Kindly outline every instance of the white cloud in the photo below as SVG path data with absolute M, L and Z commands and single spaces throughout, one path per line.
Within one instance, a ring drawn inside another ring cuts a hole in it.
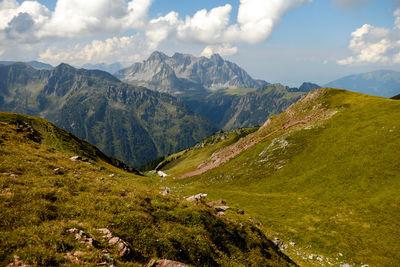
M 35 1 L 25 1 L 20 5 L 14 0 L 3 0 L 0 4 L 0 30 L 4 30 L 8 27 L 10 22 L 21 13 L 26 13 L 30 15 L 34 22 L 38 25 L 42 25 L 51 17 L 51 12 L 44 6 Z
M 185 21 L 179 24 L 177 28 L 177 38 L 182 41 L 189 42 L 193 41 L 207 44 L 212 43 L 219 43 L 223 38 L 223 34 L 227 27 L 229 23 L 230 15 L 232 9 L 231 5 L 227 4 L 227 5 L 214 8 L 209 11 L 209 12 L 205 9 L 199 11 L 192 17 L 186 17 Z
M 310 3 L 313 0 L 240 0 L 237 22 L 230 22 L 232 7 L 229 3 L 209 10 L 204 9 L 197 11 L 194 15 L 181 18 L 177 12 L 173 11 L 164 16 L 148 19 L 148 11 L 154 0 L 57 0 L 54 11 L 49 10 L 37 1 L 24 1 L 20 4 L 15 0 L 0 0 L 0 49 L 5 49 L 8 56 L 8 50 L 17 50 L 17 46 L 22 46 L 26 44 L 42 44 L 45 49 L 39 52 L 41 59 L 46 59 L 51 62 L 62 60 L 93 62 L 102 59 L 119 60 L 119 55 L 114 59 L 110 56 L 116 54 L 109 47 L 118 47 L 118 43 L 124 43 L 126 48 L 132 44 L 134 50 L 137 45 L 136 41 L 126 41 L 122 38 L 110 38 L 105 41 L 94 41 L 89 45 L 80 43 L 64 52 L 54 47 L 53 43 L 62 41 L 79 43 L 84 38 L 103 38 L 122 34 L 128 31 L 135 31 L 141 33 L 145 36 L 142 55 L 147 54 L 149 50 L 156 50 L 162 42 L 169 40 L 180 43 L 205 45 L 204 54 L 212 52 L 224 55 L 230 55 L 237 52 L 237 47 L 231 45 L 240 42 L 244 42 L 252 44 L 266 40 L 285 14 L 293 8 Z M 126 56 L 126 51 L 120 53 Z M 105 50 L 100 52 L 100 48 Z
M 214 8 L 209 11 L 204 9 L 199 11 L 192 17 L 186 17 L 185 20 L 180 19 L 176 12 L 172 12 L 165 16 L 150 21 L 146 34 L 154 48 L 161 42 L 169 38 L 186 43 L 197 43 L 209 45 L 217 45 L 222 46 L 227 43 L 244 42 L 253 44 L 267 39 L 270 35 L 273 29 L 277 26 L 284 15 L 293 8 L 310 3 L 312 0 L 240 0 L 238 15 L 236 24 L 229 25 L 232 6 L 228 4 Z M 205 51 L 210 51 L 208 46 Z
M 64 62 L 75 65 L 80 65 L 83 63 L 93 63 L 93 64 L 105 62 L 112 62 L 131 63 L 142 59 L 143 51 L 146 51 L 146 45 L 143 37 L 139 34 L 133 36 L 120 37 L 120 38 L 115 37 L 104 40 L 105 41 L 93 40 L 90 44 L 84 45 L 78 44 L 71 48 L 63 48 L 51 47 L 46 49 L 46 51 L 40 54 L 39 60 L 50 63 L 54 65 Z
M 394 12 L 395 20 L 394 28 L 392 29 L 377 27 L 367 24 L 357 29 L 351 34 L 352 38 L 349 45 L 349 48 L 355 55 L 337 61 L 338 64 L 345 65 L 360 63 L 383 63 L 387 64 L 400 63 L 399 56 L 400 58 L 400 8 Z
M 210 45 L 205 48 L 204 49 L 201 54 L 201 56 L 210 57 L 214 54 L 219 54 L 222 56 L 228 56 L 236 54 L 238 50 L 238 48 L 229 44 L 223 44 L 221 45 Z
M 283 16 L 290 10 L 299 6 L 307 4 L 311 2 L 311 0 L 271 0 L 267 1 L 261 0 L 241 0 L 240 3 L 238 17 L 238 24 L 230 26 L 225 35 L 225 41 L 231 42 L 236 41 L 248 42 L 253 44 L 264 40 L 269 37 L 272 31 L 279 23 Z

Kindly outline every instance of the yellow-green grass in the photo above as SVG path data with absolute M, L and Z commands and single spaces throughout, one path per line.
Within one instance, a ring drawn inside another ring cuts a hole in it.
M 199 143 L 194 147 L 177 153 L 169 156 L 158 165 L 156 169 L 169 169 L 167 174 L 177 178 L 184 174 L 194 170 L 203 162 L 209 158 L 212 154 L 219 150 L 236 142 L 241 138 L 247 135 L 256 131 L 260 127 L 250 127 L 230 131 L 226 132 L 220 132 L 206 138 L 203 142 Z
M 109 251 L 117 266 L 141 266 L 152 258 L 164 258 L 181 261 L 192 266 L 204 265 L 217 266 L 244 266 L 261 264 L 274 266 L 293 265 L 287 258 L 276 250 L 262 232 L 245 217 L 232 211 L 224 218 L 215 216 L 210 208 L 202 204 L 194 204 L 184 201 L 173 195 L 162 196 L 157 189 L 148 188 L 144 183 L 149 178 L 126 172 L 97 158 L 88 151 L 80 151 L 89 157 L 89 162 L 73 161 L 69 158 L 77 153 L 69 149 L 84 141 L 77 138 L 58 140 L 58 136 L 44 129 L 60 130 L 47 122 L 37 118 L 18 115 L 17 122 L 14 114 L 0 113 L 0 265 L 4 266 L 13 261 L 15 255 L 25 263 L 35 266 L 56 266 L 60 265 L 77 266 L 96 266 L 105 261 L 104 250 Z M 96 229 L 107 228 L 126 242 L 133 251 L 127 258 L 121 259 L 117 248 L 107 243 Z M 82 243 L 65 230 L 74 227 L 80 229 L 95 240 L 93 247 Z M 42 139 L 32 138 L 32 130 L 42 132 Z M 74 262 L 66 256 L 74 252 L 78 259 Z M 34 127 L 21 127 L 21 120 Z M 45 144 L 45 139 L 53 139 L 52 146 Z M 55 149 L 55 144 L 62 144 L 61 149 Z M 78 147 L 86 147 L 87 143 L 82 143 Z
M 228 162 L 201 175 L 168 183 L 187 194 L 198 192 L 208 193 L 214 199 L 223 198 L 238 205 L 253 217 L 262 222 L 265 228 L 278 235 L 285 241 L 295 241 L 297 247 L 341 261 L 360 264 L 365 263 L 375 266 L 400 265 L 400 182 L 400 102 L 336 89 L 318 89 L 319 94 L 312 93 L 308 100 L 298 102 L 282 114 L 272 118 L 270 124 L 243 139 L 258 139 L 257 143 Z M 304 124 L 300 123 L 286 128 L 282 126 L 307 118 L 311 114 L 317 117 Z M 339 257 L 339 252 L 345 256 Z

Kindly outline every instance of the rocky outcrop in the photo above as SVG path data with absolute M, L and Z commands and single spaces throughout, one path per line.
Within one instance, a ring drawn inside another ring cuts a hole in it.
M 205 198 L 207 197 L 207 194 L 200 193 L 195 195 L 194 195 L 187 198 L 186 197 L 186 201 L 192 202 L 196 202 L 196 203 L 200 202 L 203 203 Z
M 99 228 L 101 229 L 96 229 L 103 234 L 103 237 L 108 243 L 117 247 L 119 255 L 121 258 L 125 258 L 128 257 L 131 252 L 131 250 L 126 242 L 117 236 L 113 236 L 110 230 L 106 228 Z

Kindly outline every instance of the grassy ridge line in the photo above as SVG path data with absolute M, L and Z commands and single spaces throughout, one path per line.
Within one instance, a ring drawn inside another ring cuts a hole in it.
M 0 122 L 11 123 L 21 125 L 21 127 L 30 127 L 34 133 L 33 133 L 40 142 L 62 152 L 72 153 L 73 155 L 77 155 L 97 161 L 100 160 L 119 168 L 123 169 L 123 170 L 139 174 L 137 170 L 127 165 L 121 161 L 112 157 L 108 156 L 102 152 L 96 147 L 89 143 L 62 129 L 49 122 L 44 119 L 36 117 L 13 113 L 0 112 Z
M 253 217 L 261 221 L 271 232 L 279 233 L 281 239 L 295 242 L 299 248 L 307 249 L 311 253 L 324 255 L 338 263 L 352 262 L 357 264 L 366 263 L 373 265 L 399 265 L 400 257 L 396 252 L 400 249 L 399 215 L 400 169 L 399 161 L 400 133 L 400 103 L 394 100 L 355 93 L 343 90 L 325 88 L 313 92 L 292 106 L 282 114 L 272 118 L 268 124 L 256 132 L 244 138 L 231 146 L 256 140 L 255 145 L 243 151 L 227 162 L 198 176 L 167 182 L 171 186 L 176 186 L 186 194 L 199 191 L 208 193 L 212 199 L 222 198 L 237 204 Z M 302 256 L 297 255 L 298 249 L 294 248 L 289 254 L 302 261 Z M 304 123 L 295 124 L 311 115 L 313 119 Z M 306 265 L 316 262 L 305 260 Z M 269 135 L 274 129 L 280 129 L 273 134 Z
M 232 144 L 225 147 L 211 156 L 202 166 L 190 172 L 183 174 L 180 178 L 190 177 L 204 173 L 209 170 L 217 167 L 227 162 L 236 156 L 272 135 L 273 135 L 280 131 L 287 131 L 287 129 L 297 129 L 298 125 L 312 124 L 329 118 L 335 114 L 338 110 L 332 110 L 328 111 L 326 107 L 321 103 L 314 105 L 317 98 L 324 98 L 324 96 L 330 90 L 326 89 L 320 89 L 312 92 L 302 98 L 297 103 L 293 104 L 283 113 L 276 119 L 278 117 L 271 117 L 259 130 Z

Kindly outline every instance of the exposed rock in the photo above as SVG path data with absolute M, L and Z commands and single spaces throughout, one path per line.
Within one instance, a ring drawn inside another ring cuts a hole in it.
M 237 213 L 238 211 L 238 215 L 239 214 L 243 215 L 245 213 L 243 209 L 238 209 Z
M 223 217 L 221 216 L 226 216 L 226 214 L 222 211 L 220 211 L 216 213 L 216 216 Z
M 203 202 L 204 200 L 207 196 L 207 194 L 199 193 L 199 194 L 191 196 L 185 199 L 188 201 L 191 202 Z
M 290 242 L 289 245 L 291 246 L 295 246 L 296 245 L 295 242 Z
M 224 200 L 220 199 L 218 200 L 217 200 L 207 203 L 207 206 L 212 207 L 218 205 L 225 205 L 226 203 Z
M 26 264 L 22 261 L 18 259 L 20 258 L 16 255 L 14 255 L 14 262 L 11 263 L 6 266 L 9 267 L 28 267 L 31 266 Z
M 131 250 L 126 242 L 117 236 L 113 236 L 110 230 L 106 228 L 101 228 L 97 230 L 103 233 L 103 238 L 108 241 L 109 244 L 117 246 L 120 258 L 121 257 L 122 258 L 126 257 L 130 254 Z
M 115 174 L 113 173 L 108 176 L 112 178 L 115 177 Z
M 224 212 L 229 209 L 231 208 L 228 206 L 218 206 L 214 208 L 216 209 L 215 210 L 218 212 L 223 211 Z
M 74 156 L 69 158 L 71 159 L 69 160 L 76 161 L 82 161 L 82 157 L 78 156 Z
M 170 188 L 166 187 L 164 191 L 160 192 L 160 193 L 164 196 L 168 195 L 170 192 Z
M 56 175 L 60 175 L 64 174 L 64 173 L 61 168 L 58 168 L 54 169 L 54 174 Z
M 75 238 L 80 241 L 80 242 L 85 244 L 89 247 L 92 247 L 93 245 L 93 238 L 89 237 L 83 230 L 80 230 L 76 228 L 70 228 L 72 229 L 68 229 L 67 232 L 75 234 Z
M 281 249 L 283 246 L 283 242 L 278 238 L 274 238 L 273 242 L 277 247 Z
M 158 171 L 157 173 L 160 177 L 164 178 L 168 176 L 167 174 L 162 171 Z
M 164 259 L 160 260 L 156 260 L 152 259 L 146 266 L 147 267 L 187 267 L 189 266 L 185 264 L 180 262 L 169 260 Z

